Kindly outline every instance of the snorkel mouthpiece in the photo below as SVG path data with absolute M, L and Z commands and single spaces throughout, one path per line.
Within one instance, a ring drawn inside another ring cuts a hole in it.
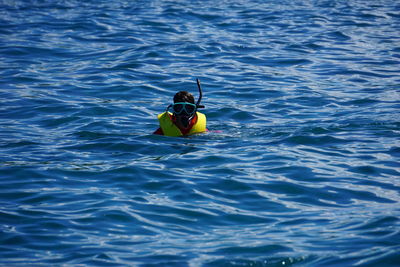
M 186 128 L 189 126 L 189 123 L 193 116 L 187 117 L 189 116 L 179 116 L 180 121 L 182 125 Z

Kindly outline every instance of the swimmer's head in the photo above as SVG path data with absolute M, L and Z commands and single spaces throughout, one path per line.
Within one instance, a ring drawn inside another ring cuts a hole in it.
M 174 113 L 174 114 L 184 127 L 187 127 L 189 124 L 189 122 L 195 113 L 196 109 L 197 109 L 195 103 L 194 98 L 192 94 L 186 91 L 180 91 L 175 94 L 174 99 L 174 103 L 172 106 Z

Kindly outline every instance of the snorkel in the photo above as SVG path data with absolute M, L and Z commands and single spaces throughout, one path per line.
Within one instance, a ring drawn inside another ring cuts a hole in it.
M 199 108 L 204 108 L 204 105 L 200 105 L 202 97 L 202 90 L 201 86 L 200 81 L 199 79 L 196 79 L 198 89 L 199 93 L 199 96 L 197 101 L 195 105 L 195 109 L 192 115 L 188 117 L 186 116 L 181 116 L 180 119 L 181 122 L 184 127 L 187 128 L 189 124 L 189 123 L 194 117 L 195 116 L 198 109 Z
M 204 105 L 200 105 L 202 98 L 202 90 L 200 82 L 201 81 L 197 78 L 196 80 L 199 93 L 199 96 L 197 101 L 195 105 L 196 106 L 194 111 L 193 113 L 184 123 L 185 129 L 189 123 L 193 118 L 195 116 L 198 109 L 199 108 L 204 108 Z M 182 119 L 181 122 L 183 123 Z
M 202 97 L 202 90 L 201 86 L 200 81 L 199 79 L 196 79 L 199 92 L 199 97 L 196 104 L 196 112 L 198 108 L 202 108 L 206 107 L 204 105 L 200 105 L 200 104 Z

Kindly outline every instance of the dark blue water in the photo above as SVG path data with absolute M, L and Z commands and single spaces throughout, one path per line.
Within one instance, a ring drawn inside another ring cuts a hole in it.
M 66 0 L 20 1 L 2 0 L 0 4 L 0 266 L 386 266 L 400 265 L 400 3 L 391 0 L 195 1 L 188 0 L 176 1 L 84 1 Z M 156 115 L 164 111 L 178 90 L 188 90 L 197 97 L 196 77 L 201 80 L 204 91 L 203 102 L 210 132 L 185 139 L 151 135 L 158 126 Z

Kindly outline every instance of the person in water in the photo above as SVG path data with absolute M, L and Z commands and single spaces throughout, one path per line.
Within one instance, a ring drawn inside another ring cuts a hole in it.
M 204 106 L 199 105 L 201 98 L 201 90 L 200 85 L 198 80 L 198 84 L 200 93 L 200 97 L 196 104 L 195 103 L 194 98 L 192 94 L 186 91 L 181 91 L 176 93 L 173 99 L 174 104 L 168 106 L 167 110 L 163 113 L 159 114 L 158 117 L 160 127 L 154 132 L 154 134 L 177 137 L 190 135 L 207 131 L 206 126 L 206 117 L 204 114 L 197 111 L 198 108 Z M 168 111 L 172 107 L 172 113 Z

